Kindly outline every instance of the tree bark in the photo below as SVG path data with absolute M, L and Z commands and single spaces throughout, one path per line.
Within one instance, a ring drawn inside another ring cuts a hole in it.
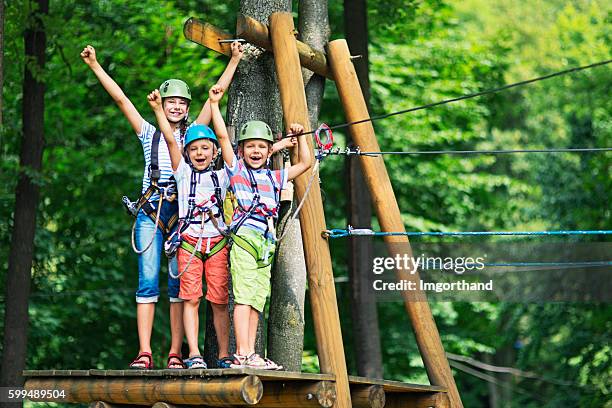
M 378 320 L 375 297 L 370 285 L 373 248 L 372 239 L 368 237 L 360 239 L 348 239 L 350 289 L 351 291 L 351 306 L 357 368 L 358 375 L 367 377 L 382 378 L 382 361 Z M 369 80 L 367 8 L 366 0 L 344 0 L 344 15 L 345 33 L 352 55 L 360 55 L 362 57 L 353 61 L 362 91 L 369 110 L 370 87 Z M 360 163 L 356 156 L 350 157 L 346 158 L 345 165 L 347 169 L 348 202 L 349 224 L 357 228 L 371 228 L 371 220 L 372 214 L 371 199 L 367 189 Z
M 26 61 L 31 61 L 25 65 L 23 88 L 23 137 L 20 154 L 20 172 L 16 192 L 15 210 L 6 287 L 6 301 L 2 364 L 0 379 L 2 386 L 23 386 L 22 371 L 25 367 L 27 347 L 28 313 L 28 301 L 30 290 L 36 223 L 36 212 L 39 199 L 39 177 L 42 166 L 42 159 L 44 140 L 44 96 L 45 88 L 42 77 L 45 61 L 46 37 L 42 19 L 48 14 L 48 0 L 38 0 L 30 3 L 30 25 L 24 32 Z M 2 403 L 3 406 L 21 405 L 21 403 Z
M 275 135 L 283 131 L 282 112 L 272 53 L 264 52 L 253 46 L 247 45 L 243 59 L 239 66 L 228 91 L 227 124 L 230 135 L 238 131 L 243 124 L 251 120 L 260 120 L 266 122 L 271 128 Z M 277 11 L 291 11 L 291 0 L 272 0 L 264 2 L 256 0 L 240 0 L 240 12 L 267 24 L 269 15 Z M 216 359 L 217 346 L 211 314 L 207 313 L 205 348 L 205 358 L 207 363 Z M 265 349 L 263 323 L 263 315 L 260 315 L 259 326 L 256 347 L 256 351 L 262 355 Z M 278 289 L 276 268 L 272 273 L 272 286 L 273 296 L 284 288 Z M 232 328 L 230 339 L 230 351 L 235 350 L 235 339 Z M 230 289 L 230 315 L 233 315 L 233 297 Z
M 3 124 L 3 95 L 4 73 L 3 65 L 4 59 L 4 4 L 4 0 L 0 0 L 0 131 Z M 2 145 L 1 140 L 1 133 L 0 136 L 0 149 Z

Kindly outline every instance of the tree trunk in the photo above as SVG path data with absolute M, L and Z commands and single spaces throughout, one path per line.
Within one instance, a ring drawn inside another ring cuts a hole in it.
M 36 223 L 36 212 L 39 199 L 39 175 L 41 170 L 44 138 L 44 97 L 45 87 L 41 76 L 45 62 L 46 37 L 42 20 L 48 12 L 48 0 L 37 0 L 37 10 L 30 2 L 30 25 L 24 32 L 26 61 L 33 61 L 25 66 L 23 88 L 23 137 L 20 154 L 20 173 L 17 185 L 13 227 L 6 287 L 6 301 L 2 365 L 0 383 L 4 386 L 22 386 L 23 380 L 21 373 L 25 366 L 27 348 L 28 320 L 28 299 L 30 290 Z M 3 404 L 5 406 L 13 406 L 22 404 Z
M 266 122 L 271 128 L 274 134 L 281 133 L 283 128 L 280 98 L 276 80 L 273 57 L 269 52 L 262 52 L 258 48 L 248 45 L 245 51 L 245 56 L 241 62 L 230 86 L 228 94 L 227 119 L 227 125 L 231 135 L 239 130 L 244 123 L 251 120 L 260 120 Z M 267 24 L 269 15 L 277 11 L 291 11 L 291 0 L 272 0 L 264 2 L 256 0 L 240 0 L 240 12 Z M 211 314 L 207 313 L 205 348 L 205 358 L 207 362 L 216 360 L 217 346 Z M 261 314 L 256 345 L 256 351 L 262 355 L 265 348 L 263 330 L 263 316 Z M 272 273 L 272 286 L 273 294 L 284 289 L 277 289 L 277 274 L 275 269 Z M 230 351 L 235 350 L 235 339 L 232 328 L 230 339 Z M 230 289 L 230 315 L 233 315 L 233 295 Z
M 351 293 L 351 306 L 357 368 L 358 375 L 367 377 L 382 378 L 382 361 L 378 320 L 375 297 L 370 285 L 373 248 L 372 239 L 368 237 L 348 240 L 349 270 Z M 361 58 L 354 60 L 354 64 L 365 100 L 369 107 L 370 89 L 368 73 L 368 47 L 367 8 L 366 0 L 344 0 L 344 15 L 345 33 L 352 55 L 361 55 Z M 357 156 L 350 156 L 346 158 L 347 175 L 349 224 L 357 228 L 371 228 L 371 219 L 372 215 L 371 200 L 363 175 L 360 163 Z
M 3 95 L 4 73 L 3 67 L 4 55 L 4 0 L 0 0 L 0 131 L 3 124 Z M 1 132 L 0 134 L 0 148 L 2 147 L 1 136 L 2 138 Z

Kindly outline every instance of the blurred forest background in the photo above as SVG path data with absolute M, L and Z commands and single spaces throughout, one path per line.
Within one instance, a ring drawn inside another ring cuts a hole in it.
M 134 298 L 137 281 L 137 258 L 130 248 L 131 222 L 120 202 L 121 195 L 138 196 L 143 164 L 141 145 L 117 107 L 78 55 L 87 43 L 97 48 L 98 60 L 150 122 L 154 119 L 146 102 L 146 94 L 168 77 L 180 77 L 190 84 L 195 98 L 191 112 L 199 111 L 208 90 L 221 73 L 228 59 L 184 39 L 182 23 L 191 15 L 232 32 L 239 1 L 180 0 L 135 2 L 124 0 L 69 1 L 51 0 L 45 24 L 47 43 L 45 70 L 38 73 L 45 83 L 45 144 L 42 171 L 32 174 L 40 187 L 29 312 L 28 369 L 124 368 L 137 351 Z M 611 58 L 612 3 L 604 0 L 494 0 L 396 0 L 368 3 L 371 115 L 404 109 Z M 477 377 L 453 363 L 456 381 L 466 407 L 488 407 L 493 393 L 509 407 L 612 407 L 612 306 L 604 303 L 534 303 L 432 302 L 432 308 L 446 351 L 534 375 L 485 373 Z M 408 231 L 479 230 L 610 229 L 611 157 L 610 153 L 551 155 L 447 156 L 390 156 L 385 159 Z M 499 149 L 558 147 L 608 147 L 612 146 L 612 71 L 606 66 L 487 96 L 391 118 L 374 123 L 382 150 Z M 28 1 L 5 1 L 3 100 L 0 139 L 0 305 L 5 304 L 5 288 L 22 134 L 22 85 L 25 60 L 23 34 L 27 21 Z M 385 379 L 428 382 L 402 303 L 380 302 L 378 306 Z M 347 222 L 345 194 L 342 157 L 325 160 L 321 173 L 328 227 L 343 227 Z M 348 286 L 341 278 L 337 284 L 348 369 L 355 370 Z M 167 302 L 162 295 L 153 334 L 154 354 L 161 362 L 169 341 Z M 333 83 L 328 81 L 319 121 L 333 124 L 345 122 Z M 331 39 L 344 38 L 342 1 L 329 0 Z M 307 315 L 304 370 L 316 370 L 316 347 L 311 321 Z M 336 277 L 348 275 L 346 242 L 331 242 Z M 0 306 L 0 325 L 4 318 L 4 306 Z M 336 132 L 342 146 L 344 133 Z M 562 239 L 586 241 L 585 237 Z

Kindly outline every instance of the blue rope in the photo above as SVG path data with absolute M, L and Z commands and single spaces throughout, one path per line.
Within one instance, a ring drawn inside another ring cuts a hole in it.
M 612 235 L 612 230 L 571 230 L 549 231 L 474 231 L 450 232 L 378 232 L 368 229 L 354 229 L 349 226 L 348 229 L 333 229 L 323 231 L 323 238 L 340 238 L 350 236 L 548 236 L 571 235 Z

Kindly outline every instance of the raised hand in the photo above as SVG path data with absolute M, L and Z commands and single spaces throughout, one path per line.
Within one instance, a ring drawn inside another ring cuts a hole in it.
M 81 57 L 86 64 L 91 67 L 93 65 L 97 63 L 96 54 L 95 48 L 91 45 L 87 45 L 80 54 Z
M 224 90 L 223 89 L 220 85 L 216 84 L 209 90 L 209 98 L 212 104 L 213 103 L 218 103 L 222 98 L 224 94 Z
M 148 94 L 147 99 L 151 108 L 155 111 L 159 110 L 163 110 L 162 105 L 162 99 L 160 95 L 159 90 L 155 89 L 155 90 Z
M 243 45 L 239 42 L 235 41 L 231 43 L 231 46 L 232 58 L 236 58 L 241 59 L 244 53 L 244 49 Z

